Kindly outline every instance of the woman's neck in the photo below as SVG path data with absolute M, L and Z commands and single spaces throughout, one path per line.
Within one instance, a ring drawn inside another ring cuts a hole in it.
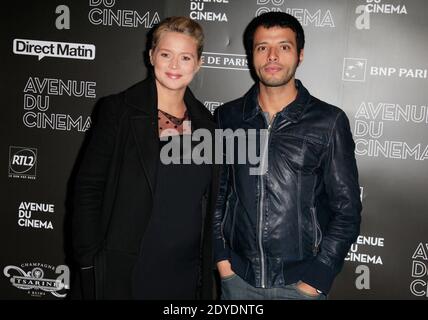
M 185 113 L 186 107 L 184 101 L 184 96 L 185 90 L 170 90 L 157 85 L 157 90 L 158 98 L 157 96 L 158 105 L 158 109 L 159 109 L 169 114 L 178 118 L 183 118 Z

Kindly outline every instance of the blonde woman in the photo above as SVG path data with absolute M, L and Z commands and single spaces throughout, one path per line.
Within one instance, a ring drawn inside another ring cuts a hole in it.
M 186 17 L 170 17 L 161 22 L 154 31 L 152 44 L 149 54 L 153 72 L 147 79 L 119 94 L 107 97 L 101 103 L 99 118 L 96 123 L 76 180 L 73 227 L 73 242 L 76 259 L 79 265 L 84 298 L 113 299 L 211 299 L 211 265 L 211 216 L 209 210 L 212 196 L 213 166 L 206 164 L 165 164 L 160 157 L 162 146 L 167 143 L 160 137 L 174 135 L 179 139 L 199 128 L 214 130 L 215 126 L 210 113 L 192 94 L 188 86 L 200 67 L 203 44 L 203 32 L 199 24 Z

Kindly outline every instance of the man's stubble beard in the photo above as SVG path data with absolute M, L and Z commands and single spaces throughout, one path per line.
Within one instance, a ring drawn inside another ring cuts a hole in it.
M 264 79 L 263 76 L 262 72 L 259 71 L 257 75 L 259 80 L 264 86 L 269 87 L 278 87 L 286 85 L 292 80 L 295 75 L 299 63 L 298 63 L 292 67 L 291 72 L 287 72 L 282 78 L 276 79 L 274 77 L 270 79 Z M 264 65 L 261 69 L 265 67 Z

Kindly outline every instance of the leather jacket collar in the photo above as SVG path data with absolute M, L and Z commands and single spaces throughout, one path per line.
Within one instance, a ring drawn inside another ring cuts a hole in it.
M 286 106 L 279 112 L 284 118 L 293 123 L 299 122 L 306 108 L 308 107 L 311 97 L 307 89 L 303 85 L 300 80 L 295 79 L 295 82 L 298 93 L 296 99 L 288 105 Z M 258 102 L 259 87 L 258 83 L 255 83 L 245 96 L 244 100 L 243 121 L 249 121 L 258 114 L 263 114 Z

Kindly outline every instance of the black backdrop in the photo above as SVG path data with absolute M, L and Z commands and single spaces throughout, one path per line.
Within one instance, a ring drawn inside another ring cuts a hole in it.
M 266 11 L 286 11 L 297 17 L 304 26 L 307 39 L 304 64 L 298 69 L 298 76 L 313 95 L 344 109 L 351 121 L 360 173 L 361 195 L 364 207 L 361 235 L 350 251 L 343 271 L 335 282 L 331 299 L 428 299 L 428 224 L 426 191 L 428 174 L 426 161 L 428 157 L 427 63 L 428 39 L 427 3 L 422 0 L 211 0 L 163 0 L 158 2 L 131 0 L 103 0 L 69 1 L 13 1 L 2 11 L 1 46 L 1 104 L 0 179 L 2 205 L 0 231 L 0 299 L 64 299 L 69 292 L 69 216 L 70 185 L 86 131 L 90 127 L 92 110 L 100 97 L 123 90 L 146 76 L 143 58 L 148 30 L 161 19 L 171 15 L 185 15 L 200 22 L 205 30 L 204 66 L 191 84 L 194 93 L 212 111 L 218 106 L 243 94 L 252 85 L 242 44 L 242 32 L 252 17 Z

